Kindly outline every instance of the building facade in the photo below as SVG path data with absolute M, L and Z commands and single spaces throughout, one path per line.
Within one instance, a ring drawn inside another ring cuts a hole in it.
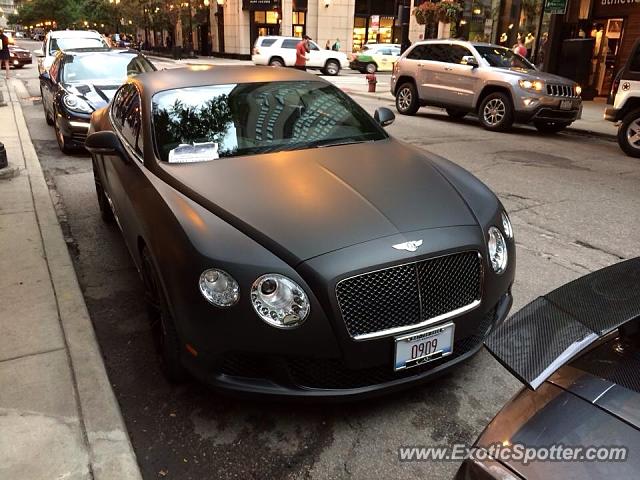
M 16 6 L 16 2 L 13 0 L 0 0 L 0 27 L 5 28 L 8 26 L 8 17 L 9 15 L 17 13 Z

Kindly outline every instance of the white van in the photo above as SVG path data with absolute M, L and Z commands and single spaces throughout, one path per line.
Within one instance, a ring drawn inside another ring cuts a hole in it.
M 252 60 L 255 65 L 268 65 L 276 67 L 291 67 L 295 65 L 296 57 L 296 47 L 302 39 L 295 37 L 269 36 L 261 36 L 256 40 L 252 53 Z M 349 64 L 346 54 L 338 51 L 320 49 L 316 43 L 309 41 L 310 52 L 306 55 L 308 59 L 306 65 L 307 69 L 317 69 L 328 75 L 338 75 L 341 69 L 348 68 Z
M 40 74 L 49 69 L 55 59 L 55 55 L 58 50 L 85 48 L 109 47 L 99 32 L 91 30 L 62 30 L 58 31 L 52 31 L 47 34 L 43 42 L 42 48 L 33 52 L 38 58 L 38 69 Z

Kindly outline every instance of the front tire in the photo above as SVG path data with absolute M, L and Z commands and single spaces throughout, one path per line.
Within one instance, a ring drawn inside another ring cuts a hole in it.
M 92 159 L 94 180 L 97 198 L 100 212 L 102 220 L 106 223 L 109 224 L 113 223 L 114 219 L 114 216 L 97 171 L 97 166 L 96 161 Z
M 323 72 L 327 75 L 331 76 L 335 76 L 339 74 L 340 70 L 340 66 L 338 62 L 334 60 L 328 60 L 325 65 Z
M 47 125 L 52 126 L 54 125 L 54 121 L 50 115 L 49 114 L 44 101 L 43 92 L 41 87 L 40 89 L 42 102 L 44 114 Z
M 617 137 L 620 148 L 628 155 L 636 158 L 640 158 L 640 109 L 629 113 L 623 118 L 622 123 L 619 128 Z
M 75 153 L 76 149 L 72 142 L 70 138 L 65 135 L 59 128 L 57 123 L 54 119 L 54 127 L 55 133 L 59 148 L 62 152 L 66 154 L 70 154 Z M 56 116 L 54 113 L 54 117 Z
M 484 128 L 491 131 L 506 131 L 512 127 L 514 120 L 514 111 L 511 99 L 508 94 L 501 92 L 496 92 L 488 95 L 484 98 L 479 108 L 478 115 L 481 123 Z
M 182 363 L 180 356 L 181 344 L 173 319 L 169 311 L 166 300 L 161 287 L 160 278 L 150 255 L 148 248 L 144 247 L 142 251 L 142 275 L 145 288 L 145 299 L 152 332 L 158 350 L 161 367 L 166 378 L 172 383 L 184 383 L 188 378 L 188 374 Z
M 411 82 L 406 82 L 399 87 L 396 93 L 395 102 L 397 111 L 403 115 L 413 115 L 419 110 L 419 100 L 417 91 L 415 85 Z
M 549 134 L 557 133 L 567 128 L 571 124 L 569 123 L 549 121 L 537 121 L 533 124 L 539 132 Z

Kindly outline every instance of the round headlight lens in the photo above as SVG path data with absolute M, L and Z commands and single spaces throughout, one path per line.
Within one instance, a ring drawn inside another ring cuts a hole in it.
M 498 228 L 491 226 L 488 231 L 488 250 L 491 266 L 495 273 L 502 274 L 506 269 L 508 260 L 507 247 L 506 242 L 502 234 Z
M 512 239 L 513 237 L 513 230 L 512 225 L 508 216 L 506 212 L 502 212 L 501 217 L 502 220 L 503 230 L 507 238 Z
M 200 275 L 199 284 L 199 288 L 204 298 L 214 305 L 221 307 L 228 307 L 234 305 L 238 300 L 240 295 L 238 284 L 234 278 L 224 271 L 217 269 L 207 269 Z
M 267 274 L 258 278 L 253 284 L 251 290 L 251 303 L 258 316 L 267 323 L 278 328 L 291 328 L 301 325 L 306 319 L 310 310 L 309 300 L 303 289 L 291 279 L 279 274 Z

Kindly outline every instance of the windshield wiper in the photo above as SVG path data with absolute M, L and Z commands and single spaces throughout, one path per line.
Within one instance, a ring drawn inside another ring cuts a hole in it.
M 315 142 L 311 142 L 308 147 L 315 148 L 321 148 L 335 146 L 339 146 L 360 143 L 370 143 L 376 140 L 352 139 L 329 139 L 319 140 Z

